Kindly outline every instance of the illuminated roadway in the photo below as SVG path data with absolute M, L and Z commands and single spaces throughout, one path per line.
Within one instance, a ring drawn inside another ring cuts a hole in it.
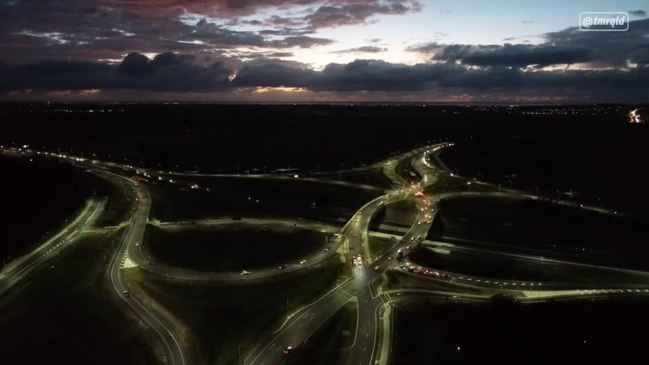
M 341 284 L 291 318 L 277 331 L 249 354 L 245 359 L 244 364 L 276 364 L 281 362 L 284 355 L 283 350 L 288 346 L 296 347 L 306 340 L 341 308 L 354 297 L 357 301 L 358 317 L 355 339 L 349 358 L 349 364 L 372 364 L 375 357 L 378 331 L 378 309 L 383 304 L 382 297 L 373 294 L 371 286 L 372 280 L 396 265 L 397 251 L 413 244 L 411 237 L 425 237 L 431 223 L 417 224 L 427 214 L 434 214 L 424 203 L 425 198 L 414 198 L 417 187 L 410 187 L 405 179 L 401 178 L 393 168 L 403 159 L 410 159 L 426 150 L 422 148 L 402 155 L 385 163 L 385 172 L 398 187 L 387 194 L 372 201 L 361 208 L 348 224 L 349 229 L 341 235 L 350 248 L 346 259 L 352 266 L 353 278 Z M 367 262 L 369 255 L 366 254 L 369 243 L 368 228 L 372 218 L 382 206 L 388 203 L 405 199 L 415 199 L 418 207 L 418 214 L 410 229 L 399 242 L 373 262 Z M 361 262 L 354 263 L 354 258 L 361 256 Z
M 84 230 L 92 226 L 96 219 L 105 207 L 106 201 L 97 201 L 92 199 L 87 201 L 85 206 L 77 217 L 63 229 L 38 247 L 30 252 L 10 262 L 2 268 L 2 272 L 0 272 L 0 294 L 1 294 L 30 274 L 44 262 L 59 254 L 65 247 L 74 242 L 82 235 Z
M 440 200 L 460 196 L 485 196 L 542 199 L 536 196 L 508 189 L 487 192 L 465 191 L 445 192 L 441 194 L 422 194 L 424 188 L 436 185 L 441 174 L 450 174 L 429 163 L 425 157 L 453 144 L 444 143 L 415 149 L 384 161 L 355 171 L 378 167 L 393 182 L 393 189 L 364 205 L 339 232 L 340 237 L 332 243 L 329 253 L 321 252 L 310 258 L 304 266 L 290 265 L 282 274 L 313 266 L 342 250 L 354 276 L 341 283 L 314 302 L 293 313 L 279 329 L 262 340 L 244 359 L 244 364 L 276 364 L 282 362 L 286 345 L 296 347 L 305 341 L 350 300 L 357 300 L 358 320 L 354 342 L 349 355 L 349 363 L 365 365 L 387 361 L 383 351 L 390 341 L 378 338 L 379 332 L 389 336 L 389 329 L 380 327 L 390 320 L 380 321 L 381 308 L 392 301 L 423 296 L 446 298 L 450 295 L 456 300 L 485 300 L 485 296 L 427 290 L 393 290 L 382 293 L 374 293 L 371 286 L 373 280 L 387 271 L 401 266 L 406 261 L 397 261 L 397 252 L 408 246 L 414 247 L 426 235 L 437 211 Z M 111 261 L 108 271 L 111 284 L 122 305 L 134 313 L 148 327 L 157 333 L 164 347 L 166 363 L 184 365 L 185 361 L 181 345 L 172 327 L 164 317 L 156 313 L 130 292 L 128 284 L 123 275 L 123 266 L 139 266 L 144 269 L 174 279 L 215 280 L 251 280 L 280 274 L 276 268 L 262 269 L 244 276 L 237 273 L 197 273 L 154 263 L 142 250 L 142 243 L 148 220 L 151 203 L 147 189 L 134 180 L 111 172 L 117 170 L 123 173 L 142 171 L 151 175 L 154 170 L 136 169 L 130 166 L 89 160 L 71 156 L 49 154 L 48 156 L 67 159 L 80 166 L 104 171 L 95 173 L 128 182 L 137 194 L 135 210 L 128 224 L 118 250 Z M 406 199 L 416 202 L 418 213 L 410 227 L 393 247 L 369 263 L 369 224 L 378 211 L 386 204 Z M 524 293 L 523 300 L 543 300 L 549 298 L 561 298 L 565 299 L 626 293 L 631 294 L 644 294 L 643 288 L 567 289 L 544 287 L 544 291 L 515 289 Z M 298 177 L 303 180 L 353 186 L 377 191 L 382 189 L 373 186 L 311 177 Z M 420 184 L 413 185 L 396 170 L 407 161 L 416 173 Z M 492 279 L 488 281 L 483 278 L 457 275 L 454 279 L 479 287 L 492 287 Z M 30 269 L 17 268 L 2 274 L 1 286 L 7 279 L 18 278 Z M 219 174 L 175 173 L 158 171 L 161 176 L 234 176 Z M 290 179 L 298 176 L 266 175 L 235 175 L 240 177 Z M 609 210 L 563 201 L 552 201 L 558 204 L 563 204 L 610 213 Z M 519 255 L 522 260 L 535 260 L 529 256 Z M 556 259 L 552 264 L 563 265 L 567 263 Z M 32 259 L 28 259 L 23 267 L 31 267 Z M 491 250 L 484 250 L 483 254 L 499 254 Z M 475 184 L 490 185 L 476 180 Z M 292 224 L 286 221 L 276 222 L 280 224 Z M 249 222 L 256 224 L 269 224 L 261 222 Z M 460 251 L 464 247 L 454 246 Z
M 171 325 L 166 322 L 165 318 L 161 316 L 146 306 L 130 291 L 129 286 L 123 275 L 123 267 L 128 257 L 128 253 L 143 240 L 151 204 L 150 198 L 144 189 L 136 189 L 137 202 L 136 207 L 122 238 L 118 249 L 111 260 L 108 270 L 108 275 L 115 294 L 122 305 L 132 311 L 146 326 L 157 334 L 165 350 L 165 359 L 167 363 L 175 365 L 186 365 L 181 345 Z M 137 182 L 127 179 L 136 186 Z M 105 172 L 101 175 L 109 174 L 119 176 Z M 121 179 L 126 179 L 120 176 Z

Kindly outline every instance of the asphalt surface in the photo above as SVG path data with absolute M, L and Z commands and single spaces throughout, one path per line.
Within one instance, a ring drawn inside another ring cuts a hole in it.
M 393 301 L 426 297 L 447 301 L 487 301 L 490 294 L 470 294 L 450 291 L 420 290 L 393 290 L 381 293 L 373 292 L 372 281 L 389 270 L 401 270 L 408 274 L 414 274 L 402 268 L 409 261 L 397 259 L 400 250 L 407 255 L 407 246 L 414 248 L 424 239 L 437 212 L 439 201 L 460 196 L 514 197 L 535 200 L 546 200 L 533 194 L 497 187 L 489 183 L 461 178 L 449 171 L 437 154 L 453 144 L 441 143 L 431 146 L 421 147 L 372 165 L 350 170 L 356 172 L 380 168 L 393 184 L 393 188 L 363 206 L 338 232 L 339 237 L 333 242 L 329 251 L 316 253 L 304 265 L 292 264 L 280 273 L 276 267 L 263 269 L 243 275 L 239 273 L 201 273 L 157 263 L 141 248 L 150 213 L 151 199 L 145 186 L 128 177 L 137 174 L 160 179 L 233 176 L 252 178 L 293 179 L 334 184 L 377 191 L 382 190 L 374 186 L 321 178 L 316 173 L 310 176 L 262 174 L 248 175 L 233 175 L 167 172 L 86 159 L 68 155 L 42 153 L 46 156 L 63 159 L 83 168 L 92 169 L 132 186 L 137 196 L 134 210 L 119 247 L 111 261 L 108 271 L 111 284 L 121 304 L 157 335 L 165 351 L 165 363 L 185 365 L 186 361 L 179 337 L 165 318 L 147 305 L 151 298 L 138 298 L 131 292 L 123 274 L 129 267 L 137 267 L 173 279 L 211 281 L 241 281 L 258 279 L 305 270 L 341 252 L 352 269 L 352 277 L 342 282 L 314 302 L 291 314 L 279 329 L 263 338 L 244 358 L 244 364 L 281 364 L 285 359 L 284 349 L 288 346 L 299 347 L 351 299 L 358 303 L 358 321 L 353 343 L 349 355 L 349 365 L 386 363 L 390 345 L 389 312 L 383 310 Z M 552 282 L 502 281 L 488 278 L 450 273 L 454 282 L 462 285 L 518 293 L 520 301 L 571 300 L 618 295 L 649 295 L 649 287 L 642 283 L 626 283 L 605 287 L 580 287 L 568 282 Z M 384 205 L 406 199 L 416 202 L 418 215 L 408 228 L 397 228 L 401 237 L 394 246 L 372 261 L 369 254 L 369 226 L 372 219 Z M 90 214 L 80 216 L 71 228 L 64 231 L 16 264 L 0 276 L 0 293 L 25 276 L 68 242 L 72 241 L 80 230 L 91 224 L 102 209 Z M 643 279 L 649 275 L 643 272 L 623 272 L 618 269 L 545 258 L 518 252 L 503 252 L 494 247 L 473 247 L 450 244 L 446 242 L 424 242 L 440 249 L 484 255 L 503 255 L 527 262 L 558 266 L 586 266 L 590 269 L 614 271 Z M 466 181 L 466 190 L 423 194 L 425 187 L 434 187 L 442 174 Z M 612 214 L 619 214 L 608 209 L 586 206 L 569 201 L 558 200 L 551 203 Z M 472 183 L 493 189 L 487 192 L 470 191 Z M 415 173 L 402 176 L 398 170 L 404 171 L 404 163 L 408 163 Z M 439 167 L 427 162 L 428 154 L 435 158 Z M 297 224 L 284 220 L 275 220 L 275 224 Z M 259 221 L 249 223 L 262 225 L 271 223 Z M 306 226 L 316 227 L 313 222 L 304 222 Z M 441 280 L 426 276 L 429 280 Z
M 59 232 L 32 251 L 12 261 L 3 267 L 0 273 L 0 295 L 28 276 L 48 260 L 56 256 L 69 245 L 75 242 L 77 238 L 83 235 L 84 230 L 91 227 L 99 215 L 105 207 L 106 201 L 88 200 L 84 208 L 76 218 Z
M 136 249 L 143 239 L 150 211 L 151 201 L 146 190 L 136 188 L 136 207 L 122 238 L 118 249 L 115 253 L 108 268 L 108 275 L 110 283 L 119 302 L 151 330 L 157 334 L 165 352 L 165 363 L 176 365 L 185 365 L 186 363 L 181 344 L 171 325 L 166 322 L 165 318 L 143 304 L 142 300 L 138 299 L 130 290 L 128 282 L 124 278 L 123 271 L 128 264 L 128 257 L 130 252 Z M 135 181 L 129 180 L 135 187 L 139 186 Z M 119 179 L 127 179 L 120 176 Z
M 384 163 L 384 172 L 393 182 L 396 188 L 384 196 L 378 198 L 362 207 L 346 226 L 349 230 L 344 231 L 342 236 L 349 248 L 347 260 L 352 264 L 353 278 L 331 291 L 307 308 L 298 316 L 294 316 L 272 336 L 251 352 L 245 359 L 244 364 L 281 364 L 285 356 L 284 349 L 290 346 L 295 348 L 305 341 L 346 303 L 353 298 L 357 300 L 358 318 L 355 339 L 349 357 L 349 364 L 373 364 L 376 356 L 379 326 L 378 315 L 380 307 L 384 304 L 382 296 L 374 294 L 371 286 L 372 280 L 398 264 L 396 259 L 398 251 L 415 244 L 412 238 L 425 237 L 431 223 L 417 224 L 427 214 L 434 214 L 426 197 L 417 198 L 415 194 L 422 191 L 422 187 L 409 185 L 408 181 L 395 172 L 396 166 L 403 160 L 421 157 L 428 149 L 422 148 L 399 156 Z M 413 199 L 421 210 L 409 229 L 397 244 L 373 262 L 369 262 L 368 247 L 369 243 L 368 228 L 373 217 L 384 204 L 404 199 Z

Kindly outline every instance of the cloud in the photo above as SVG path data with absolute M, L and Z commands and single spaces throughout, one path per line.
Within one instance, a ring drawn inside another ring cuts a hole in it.
M 341 54 L 346 53 L 381 53 L 387 51 L 387 48 L 374 46 L 361 46 L 363 47 L 359 47 L 341 50 L 331 52 L 333 53 L 337 53 Z
M 203 1 L 181 0 L 158 0 L 154 1 L 144 0 L 105 0 L 101 3 L 107 6 L 125 9 L 131 11 L 149 14 L 154 14 L 173 11 L 184 10 L 201 13 L 210 16 L 240 16 L 249 15 L 258 12 L 259 10 L 274 7 L 289 7 L 299 5 L 313 5 L 321 2 L 323 0 L 265 0 L 261 1 L 255 0 L 215 0 Z
M 317 93 L 348 95 L 361 92 L 410 93 L 440 95 L 444 93 L 474 95 L 560 95 L 566 98 L 593 101 L 649 101 L 649 65 L 630 70 L 600 70 L 524 71 L 524 69 L 498 66 L 470 67 L 455 63 L 424 63 L 409 65 L 373 60 L 358 60 L 345 64 L 329 64 L 320 72 L 295 63 L 269 60 L 256 60 L 244 63 L 235 74 L 219 62 L 203 65 L 194 56 L 164 53 L 151 59 L 139 53 L 131 53 L 118 63 L 46 61 L 20 66 L 0 65 L 0 90 L 16 95 L 20 90 L 81 92 L 85 90 L 167 92 L 206 93 L 216 92 L 231 93 L 241 88 L 297 88 Z
M 627 12 L 632 16 L 633 16 L 637 17 L 642 18 L 647 16 L 647 12 L 643 10 L 631 10 Z
M 630 71 L 609 70 L 599 71 L 564 70 L 560 71 L 523 71 L 522 69 L 496 66 L 477 68 L 470 68 L 456 63 L 425 63 L 413 65 L 396 64 L 377 60 L 358 60 L 347 64 L 329 64 L 321 71 L 316 71 L 273 64 L 246 66 L 241 69 L 233 82 L 233 86 L 250 87 L 294 87 L 323 92 L 357 92 L 361 91 L 404 92 L 439 92 L 452 90 L 477 95 L 495 95 L 500 93 L 519 94 L 553 94 L 575 99 L 604 100 L 645 101 L 649 100 L 649 90 L 644 86 L 649 80 L 649 66 Z
M 276 58 L 291 57 L 291 49 L 331 44 L 332 40 L 299 34 L 265 35 L 259 33 L 233 30 L 215 22 L 201 19 L 191 22 L 163 21 L 157 36 L 131 14 L 126 16 L 131 21 L 120 23 L 119 30 L 96 28 L 82 36 L 74 32 L 74 28 L 49 33 L 37 28 L 14 35 L 0 49 L 23 49 L 26 43 L 38 50 L 38 54 L 52 59 L 45 61 L 0 63 L 0 90 L 18 95 L 21 90 L 50 91 L 71 91 L 64 95 L 75 95 L 87 90 L 169 93 L 236 93 L 243 89 L 287 87 L 305 90 L 311 93 L 347 95 L 351 98 L 368 93 L 435 95 L 470 95 L 484 97 L 499 95 L 557 95 L 575 100 L 641 102 L 649 100 L 649 19 L 632 21 L 628 32 L 581 32 L 573 27 L 543 35 L 543 42 L 539 44 L 478 45 L 430 43 L 409 46 L 408 50 L 430 56 L 430 62 L 411 65 L 373 60 L 358 60 L 343 64 L 332 63 L 317 71 L 295 61 L 283 61 Z M 75 62 L 61 61 L 59 52 L 97 52 L 87 44 L 99 45 L 104 55 L 114 55 L 122 50 L 123 42 L 140 51 L 111 62 L 83 61 Z M 341 53 L 375 53 L 385 50 L 375 45 L 335 51 Z M 152 58 L 146 57 L 143 53 L 162 48 L 172 50 Z M 579 67 L 547 68 L 543 66 L 579 64 Z M 376 4 L 373 0 L 356 0 L 356 5 Z M 201 54 L 199 49 L 210 48 L 210 54 Z M 166 39 L 166 34 L 176 34 L 176 39 Z M 43 42 L 49 40 L 52 47 L 43 47 Z M 117 34 L 118 40 L 111 38 L 109 34 Z M 243 43 L 250 47 L 235 47 Z M 80 18 L 81 23 L 91 21 Z
M 0 53 L 6 62 L 19 63 L 49 59 L 72 59 L 88 60 L 121 58 L 125 54 L 134 50 L 142 52 L 159 53 L 163 51 L 209 53 L 216 49 L 243 47 L 270 48 L 313 47 L 334 42 L 320 37 L 308 37 L 312 30 L 283 27 L 261 30 L 241 25 L 233 18 L 212 18 L 205 15 L 221 8 L 236 11 L 259 8 L 261 2 L 244 1 L 206 2 L 162 0 L 158 1 L 128 0 L 98 0 L 76 1 L 72 0 L 44 1 L 19 1 L 13 6 L 0 6 Z M 307 3 L 316 5 L 318 1 L 275 1 L 263 2 L 264 6 L 283 6 Z M 187 10 L 195 8 L 206 12 L 188 14 Z M 219 16 L 227 16 L 228 12 L 219 12 Z
M 261 65 L 244 65 L 237 73 L 231 84 L 236 87 L 279 87 L 283 86 L 298 87 L 310 87 L 318 76 L 318 72 L 309 69 L 292 67 L 274 63 L 269 63 Z
M 276 47 L 290 47 L 309 48 L 314 46 L 327 45 L 335 42 L 330 39 L 320 38 L 305 36 L 294 36 L 292 37 L 287 37 L 281 40 L 276 41 L 272 41 L 272 45 Z
M 486 45 L 444 44 L 434 42 L 410 46 L 408 51 L 431 55 L 433 60 L 447 62 L 460 62 L 467 65 L 524 67 L 533 65 L 542 66 L 585 63 L 603 67 L 626 67 L 628 62 L 639 64 L 649 64 L 649 19 L 630 22 L 629 30 L 625 32 L 582 32 L 577 28 L 573 27 L 554 32 L 547 33 L 543 35 L 544 42 L 536 45 L 524 44 Z
M 208 65 L 197 64 L 193 56 L 162 53 L 151 59 L 141 54 L 133 53 L 127 56 L 117 65 L 95 62 L 46 61 L 20 66 L 0 66 L 0 90 L 22 90 L 26 89 L 41 90 L 86 90 L 90 89 L 107 90 L 182 91 L 206 92 L 220 90 L 228 86 L 228 78 L 231 72 L 220 63 L 215 63 Z
M 589 61 L 589 50 L 582 47 L 554 46 L 546 44 L 538 45 L 517 44 L 493 45 L 446 45 L 435 43 L 429 43 L 421 45 L 409 47 L 409 51 L 432 54 L 434 60 L 439 61 L 452 62 L 459 61 L 465 65 L 523 67 L 531 65 L 545 66 L 559 64 L 570 64 Z
M 373 17 L 380 15 L 400 15 L 420 11 L 421 5 L 418 0 L 321 0 L 305 11 L 299 14 L 290 14 L 285 16 L 273 15 L 261 22 L 257 21 L 257 25 L 264 25 L 275 29 L 280 28 L 284 30 L 289 29 L 296 31 L 313 31 L 323 28 L 338 27 L 352 25 L 365 24 L 373 20 Z
M 569 28 L 555 32 L 547 33 L 545 37 L 547 44 L 551 44 L 563 48 L 583 48 L 589 51 L 590 62 L 609 67 L 624 67 L 629 62 L 640 64 L 649 64 L 649 19 L 644 19 L 629 22 L 629 30 L 624 32 L 583 32 L 576 28 Z
M 465 64 L 483 66 L 510 66 L 521 67 L 532 65 L 545 66 L 559 64 L 571 64 L 581 62 L 589 61 L 589 50 L 582 48 L 549 46 L 517 45 L 506 44 L 501 47 L 482 49 L 478 49 L 461 56 L 461 61 Z
M 401 15 L 410 12 L 415 12 L 420 10 L 421 6 L 418 1 L 412 0 L 379 0 L 373 1 L 369 0 L 361 1 L 342 1 L 337 4 L 333 3 L 329 3 L 320 7 L 314 12 L 308 15 L 304 19 L 308 28 L 315 29 L 329 27 L 338 27 L 348 25 L 365 24 L 370 17 L 377 15 Z

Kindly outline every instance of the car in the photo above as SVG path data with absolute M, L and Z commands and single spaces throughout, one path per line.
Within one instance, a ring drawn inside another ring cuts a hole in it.
M 328 252 L 329 251 L 329 247 L 325 247 L 324 250 L 324 252 Z
M 281 270 L 285 269 L 286 266 L 284 265 L 279 265 L 278 268 L 278 270 Z
M 386 259 L 388 260 L 392 260 L 393 258 L 394 257 L 390 256 Z
M 284 348 L 283 353 L 284 355 L 288 355 L 292 352 L 293 348 L 293 347 L 289 345 Z
M 241 270 L 243 271 L 239 274 L 242 276 L 249 275 L 250 273 L 250 272 L 246 270 Z
M 406 250 L 410 250 L 411 249 L 411 245 L 410 247 L 409 245 L 405 247 Z
M 307 261 L 308 260 L 304 259 L 299 262 L 300 265 L 304 265 Z
M 378 271 L 380 268 L 379 264 L 378 266 L 377 264 L 374 268 L 375 271 Z
M 122 292 L 124 296 L 128 298 L 129 296 L 130 298 L 130 292 L 127 290 L 123 290 L 123 292 Z

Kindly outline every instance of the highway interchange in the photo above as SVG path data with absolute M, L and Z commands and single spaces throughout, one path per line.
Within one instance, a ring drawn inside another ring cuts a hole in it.
M 287 347 L 298 348 L 349 302 L 356 303 L 358 313 L 354 340 L 347 357 L 347 364 L 388 364 L 391 337 L 399 334 L 391 333 L 391 308 L 395 302 L 423 297 L 452 299 L 459 301 L 488 301 L 495 293 L 506 293 L 525 303 L 553 299 L 568 300 L 617 295 L 649 295 L 648 272 L 587 264 L 459 241 L 426 239 L 442 200 L 460 196 L 488 196 L 538 200 L 542 198 L 530 193 L 507 189 L 453 175 L 436 155 L 443 149 L 452 147 L 452 143 L 440 143 L 418 148 L 372 165 L 349 171 L 360 172 L 379 169 L 391 181 L 392 188 L 386 189 L 371 185 L 338 180 L 326 174 L 300 175 L 241 175 L 205 174 L 152 170 L 63 154 L 25 149 L 2 151 L 13 156 L 41 156 L 66 161 L 114 183 L 129 188 L 133 193 L 133 208 L 129 220 L 116 229 L 123 229 L 121 240 L 107 268 L 107 276 L 115 296 L 126 314 L 136 319 L 156 335 L 164 351 L 161 361 L 168 364 L 184 365 L 190 363 L 185 353 L 185 345 L 174 323 L 152 304 L 156 300 L 134 291 L 124 274 L 125 270 L 137 268 L 171 280 L 229 283 L 262 280 L 305 272 L 333 257 L 337 257 L 347 265 L 351 274 L 314 301 L 289 314 L 279 328 L 271 329 L 261 336 L 257 344 L 246 350 L 241 360 L 243 364 L 279 364 L 285 361 Z M 343 226 L 279 217 L 275 219 L 245 218 L 237 220 L 253 226 L 284 225 L 322 231 L 333 236 L 326 251 L 319 250 L 305 259 L 305 263 L 290 263 L 280 271 L 275 265 L 249 272 L 202 272 L 158 262 L 145 248 L 145 232 L 149 224 L 168 229 L 193 224 L 212 226 L 233 223 L 227 219 L 209 219 L 190 222 L 154 222 L 150 216 L 152 201 L 145 179 L 177 183 L 182 180 L 189 189 L 203 189 L 190 181 L 199 176 L 203 178 L 238 177 L 247 179 L 262 178 L 323 182 L 343 187 L 352 186 L 376 192 L 377 197 L 363 205 Z M 537 265 L 584 268 L 594 271 L 613 273 L 620 278 L 606 283 L 576 283 L 568 279 L 553 282 L 518 280 L 507 280 L 456 273 L 421 266 L 409 260 L 408 253 L 420 247 L 442 255 L 450 253 L 506 257 Z M 29 253 L 9 263 L 0 271 L 0 295 L 68 247 L 88 229 L 102 212 L 106 202 L 91 200 L 76 218 L 58 233 Z M 407 200 L 416 206 L 417 214 L 408 227 L 394 227 L 386 233 L 371 227 L 373 220 L 385 205 Z M 453 283 L 454 290 L 384 288 L 376 283 L 389 272 L 409 276 L 425 281 Z M 374 258 L 370 251 L 372 236 L 398 236 L 391 248 Z M 619 214 L 606 209 L 581 205 L 570 201 L 554 201 L 559 204 L 597 211 L 603 214 Z M 462 182 L 455 189 L 442 188 L 440 180 L 451 178 Z M 472 189 L 470 184 L 479 184 L 481 189 Z M 403 174 L 404 166 L 412 172 Z

